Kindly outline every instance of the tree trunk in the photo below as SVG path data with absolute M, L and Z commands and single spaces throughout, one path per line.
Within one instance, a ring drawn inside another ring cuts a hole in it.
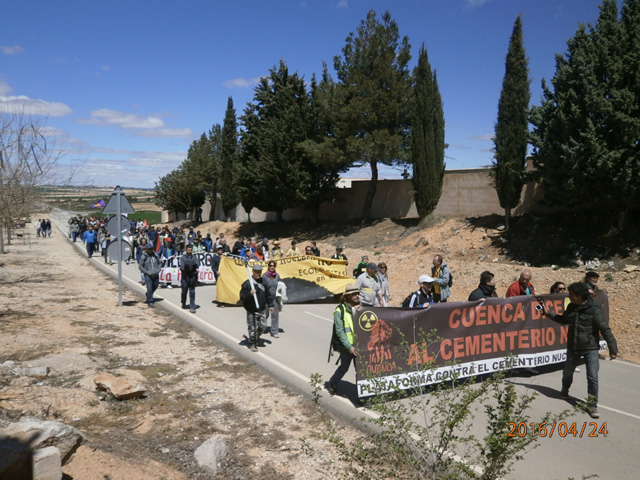
M 4 254 L 5 253 L 3 237 L 3 229 L 1 223 L 0 226 L 0 254 Z
M 276 213 L 276 220 L 278 223 L 282 222 L 283 218 L 283 211 L 281 210 L 277 210 Z
M 510 225 L 511 209 L 512 208 L 505 208 L 505 230 L 509 230 Z
M 378 169 L 376 161 L 370 161 L 371 171 L 371 179 L 367 191 L 363 208 L 362 216 L 361 220 L 363 223 L 369 220 L 371 212 L 372 206 L 375 196 L 377 188 L 378 174 Z

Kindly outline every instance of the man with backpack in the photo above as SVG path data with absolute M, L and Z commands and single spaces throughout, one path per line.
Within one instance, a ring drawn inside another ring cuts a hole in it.
M 418 280 L 419 289 L 406 297 L 402 304 L 402 308 L 410 308 L 414 309 L 423 308 L 427 308 L 434 303 L 434 297 L 433 288 L 435 279 L 427 275 L 421 275 Z
M 433 287 L 434 287 L 434 302 L 437 303 L 446 302 L 451 295 L 450 288 L 453 283 L 450 271 L 446 263 L 444 263 L 442 256 L 438 254 L 433 257 L 433 264 L 431 276 L 435 279 Z
M 359 308 L 360 302 L 359 296 L 360 290 L 357 284 L 348 284 L 340 302 L 342 303 L 334 310 L 334 321 L 331 348 L 340 353 L 339 365 L 335 372 L 329 380 L 328 391 L 333 396 L 337 391 L 337 385 L 347 372 L 351 363 L 358 356 L 355 345 L 353 312 Z

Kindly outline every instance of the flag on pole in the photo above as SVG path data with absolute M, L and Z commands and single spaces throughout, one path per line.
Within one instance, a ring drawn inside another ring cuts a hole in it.
M 97 202 L 91 205 L 90 208 L 90 209 L 97 208 L 104 208 L 105 206 L 105 204 L 104 199 L 102 199 Z

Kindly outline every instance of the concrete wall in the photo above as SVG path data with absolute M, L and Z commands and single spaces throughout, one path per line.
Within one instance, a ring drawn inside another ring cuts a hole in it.
M 505 213 L 501 207 L 488 169 L 449 170 L 445 172 L 442 195 L 434 213 L 443 217 L 457 217 L 480 216 Z M 379 180 L 371 212 L 371 218 L 414 218 L 418 216 L 413 197 L 413 184 L 411 180 L 388 180 Z M 340 188 L 336 188 L 333 201 L 322 206 L 320 212 L 320 220 L 328 221 L 351 220 L 360 218 L 369 181 L 365 179 L 360 180 L 342 179 L 339 184 Z M 535 184 L 527 184 L 523 189 L 520 205 L 512 210 L 512 215 L 519 215 L 528 212 L 540 212 L 540 207 L 535 204 L 541 193 Z M 308 218 L 309 213 L 300 207 L 283 211 L 283 220 L 298 220 Z M 252 222 L 275 221 L 277 215 L 273 212 L 263 212 L 254 208 L 250 214 Z M 249 217 L 240 204 L 231 213 L 231 221 L 247 222 Z M 226 220 L 219 202 L 217 201 L 214 220 Z M 203 207 L 203 220 L 208 221 L 211 207 L 208 202 Z M 173 221 L 181 219 L 170 218 L 167 212 L 163 212 L 163 222 Z

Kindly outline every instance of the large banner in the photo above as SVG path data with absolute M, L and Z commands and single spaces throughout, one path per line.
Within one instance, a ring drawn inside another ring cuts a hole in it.
M 530 368 L 562 362 L 566 359 L 567 328 L 543 316 L 535 307 L 539 304 L 534 296 L 519 296 L 506 299 L 488 299 L 484 302 L 448 303 L 436 304 L 425 310 L 412 310 L 400 308 L 370 308 L 360 309 L 354 319 L 358 356 L 356 360 L 356 380 L 359 397 L 447 381 L 455 376 L 461 378 L 485 374 L 511 368 Z M 568 296 L 559 294 L 542 296 L 546 310 L 561 314 L 568 303 Z M 608 300 L 605 293 L 599 291 L 595 298 L 608 319 Z M 420 367 L 427 362 L 433 362 L 435 368 Z M 606 348 L 606 342 L 601 341 L 601 349 Z
M 328 297 L 344 292 L 347 284 L 355 282 L 353 278 L 346 275 L 346 261 L 330 259 L 313 256 L 299 256 L 276 259 L 276 270 L 287 289 L 287 303 L 295 303 Z M 239 294 L 242 284 L 249 278 L 245 262 L 240 259 L 223 256 L 220 265 L 220 276 L 216 290 L 216 300 L 223 303 L 236 304 L 240 303 Z M 256 263 L 263 265 L 263 273 L 266 272 L 268 262 L 262 262 L 250 261 L 249 267 Z
M 180 260 L 180 256 L 176 256 L 171 258 L 162 260 L 161 266 L 162 268 L 159 277 L 161 283 L 175 283 L 179 284 L 181 281 Z M 215 276 L 211 268 L 213 258 L 215 254 L 211 253 L 193 253 L 199 260 L 198 277 L 198 281 L 201 283 L 215 283 Z

